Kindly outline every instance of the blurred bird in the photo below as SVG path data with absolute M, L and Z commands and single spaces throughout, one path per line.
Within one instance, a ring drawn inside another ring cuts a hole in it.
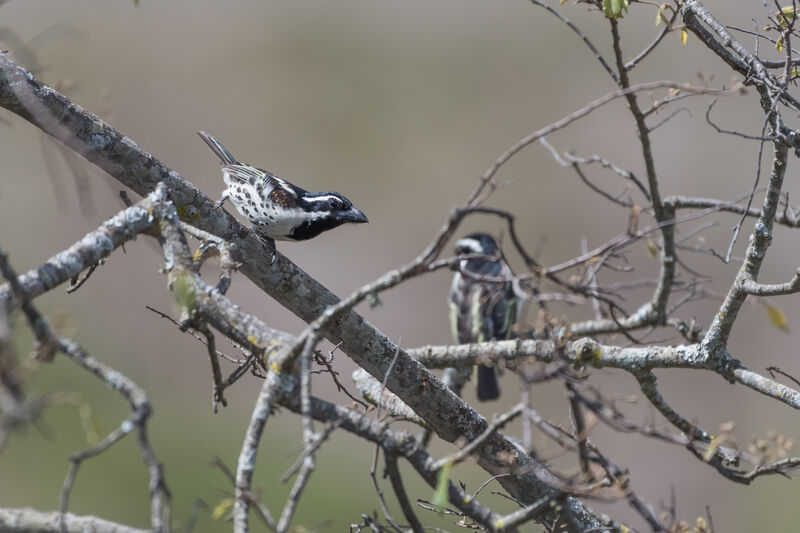
M 456 241 L 455 252 L 460 255 L 467 254 L 483 254 L 483 256 L 460 260 L 458 272 L 454 276 L 449 296 L 450 314 L 454 340 L 459 343 L 474 343 L 492 340 L 504 340 L 510 338 L 513 326 L 518 316 L 519 301 L 515 298 L 511 281 L 498 281 L 498 277 L 506 280 L 512 274 L 495 239 L 486 233 L 474 233 Z M 496 399 L 500 394 L 494 367 L 477 365 L 477 396 L 480 401 Z M 459 373 L 462 382 L 455 387 L 458 391 L 471 372 L 454 370 L 449 377 L 456 380 L 454 373 Z
M 345 223 L 365 223 L 369 220 L 360 210 L 356 209 L 348 199 L 338 193 L 329 191 L 312 193 L 279 178 L 264 170 L 239 162 L 216 138 L 199 130 L 199 135 L 220 159 L 223 178 L 227 186 L 216 206 L 220 206 L 229 198 L 237 210 L 249 220 L 256 232 L 276 240 L 302 241 L 310 239 L 325 231 L 335 228 Z

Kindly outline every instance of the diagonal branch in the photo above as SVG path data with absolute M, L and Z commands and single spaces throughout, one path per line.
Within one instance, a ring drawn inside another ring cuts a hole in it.
M 779 207 L 781 191 L 788 161 L 788 147 L 781 142 L 775 142 L 774 153 L 770 179 L 760 215 L 756 221 L 746 252 L 744 262 L 718 312 L 714 318 L 703 341 L 704 346 L 715 356 L 720 356 L 725 348 L 733 325 L 748 294 L 745 286 L 757 280 L 761 265 L 772 240 L 772 231 L 776 213 Z

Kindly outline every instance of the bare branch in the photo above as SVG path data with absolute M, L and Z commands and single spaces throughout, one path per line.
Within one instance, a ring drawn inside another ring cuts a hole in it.
M 149 470 L 150 480 L 151 524 L 154 532 L 168 532 L 170 528 L 169 517 L 169 492 L 164 481 L 162 468 L 155 456 L 146 436 L 146 423 L 152 411 L 145 392 L 131 380 L 118 371 L 90 357 L 81 347 L 71 340 L 57 336 L 50 328 L 47 322 L 38 312 L 30 301 L 28 295 L 10 265 L 4 252 L 0 251 L 0 272 L 10 285 L 10 290 L 22 308 L 39 344 L 40 357 L 51 359 L 55 351 L 59 351 L 87 371 L 101 380 L 110 388 L 116 391 L 127 400 L 133 413 L 120 427 L 109 435 L 95 447 L 75 455 L 71 459 L 72 463 L 62 489 L 60 510 L 62 530 L 66 528 L 65 521 L 69 493 L 80 465 L 83 460 L 100 454 L 131 431 L 136 430 L 141 451 Z M 154 205 L 164 200 L 165 192 L 162 188 L 149 199 Z
M 756 222 L 746 253 L 745 261 L 740 270 L 719 311 L 714 317 L 704 340 L 704 344 L 712 349 L 714 356 L 718 355 L 720 351 L 725 349 L 730 332 L 747 295 L 742 285 L 747 281 L 756 281 L 768 247 L 772 240 L 772 230 L 776 213 L 779 205 L 780 195 L 787 164 L 788 147 L 781 143 L 775 143 L 771 176 L 761 212 Z
M 60 512 L 42 512 L 27 508 L 23 509 L 11 509 L 5 508 L 0 510 L 0 530 L 9 533 L 84 533 L 88 531 L 95 531 L 99 533 L 146 533 L 151 530 L 143 530 L 112 522 L 91 516 L 79 516 L 69 513 L 63 516 L 63 522 L 60 518 Z
M 422 533 L 424 529 L 418 518 L 414 512 L 404 487 L 398 466 L 396 456 L 385 454 L 386 473 L 389 478 L 401 509 L 413 532 L 416 533 Z
M 375 406 L 379 406 L 387 411 L 390 416 L 414 422 L 424 428 L 429 428 L 428 424 L 414 412 L 411 408 L 395 395 L 384 388 L 380 382 L 362 369 L 353 370 L 352 378 L 362 396 Z
M 606 61 L 594 45 L 583 32 L 561 13 L 543 2 L 539 0 L 529 0 L 534 4 L 544 9 L 556 17 L 569 27 L 586 45 L 598 61 L 616 84 L 620 85 L 620 80 L 617 74 Z
M 447 464 L 456 464 L 466 459 L 480 447 L 484 445 L 499 429 L 522 413 L 524 406 L 519 403 L 509 411 L 495 419 L 479 437 L 470 442 L 455 454 L 438 460 L 430 467 L 437 471 Z

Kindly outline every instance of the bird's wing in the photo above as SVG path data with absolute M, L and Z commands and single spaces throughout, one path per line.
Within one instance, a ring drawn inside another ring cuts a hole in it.
M 254 185 L 261 181 L 268 181 L 273 177 L 270 173 L 252 166 L 244 164 L 232 164 L 228 165 L 222 165 L 222 173 L 226 176 L 234 183 Z
M 513 333 L 513 327 L 519 315 L 519 300 L 514 296 L 512 283 L 506 283 L 502 285 L 495 285 L 495 293 L 491 297 L 494 301 L 491 313 L 492 317 L 493 331 L 491 339 L 503 340 L 511 338 Z
M 493 329 L 493 322 L 490 318 L 486 306 L 488 302 L 486 288 L 483 283 L 457 273 L 454 277 L 449 297 L 451 324 L 454 341 L 462 343 L 480 342 L 491 338 Z
M 449 312 L 451 331 L 451 337 L 454 342 L 459 342 L 459 338 L 458 317 L 458 305 L 449 298 Z
M 495 322 L 493 318 L 494 311 L 492 294 L 490 285 L 479 282 L 471 285 L 469 292 L 470 299 L 469 304 L 469 321 L 471 342 L 484 342 L 494 338 L 495 330 Z
M 468 293 L 471 281 L 459 273 L 455 273 L 449 295 L 450 313 L 452 336 L 454 342 L 461 343 L 471 342 L 471 332 L 472 330 L 470 297 Z
M 455 274 L 450 292 L 451 320 L 454 340 L 462 343 L 487 341 L 492 339 L 501 340 L 511 338 L 514 326 L 519 314 L 519 301 L 514 295 L 512 282 L 501 283 L 485 281 L 459 273 Z M 482 262 L 475 265 L 476 274 L 491 276 L 499 276 L 503 270 L 499 263 L 491 262 Z

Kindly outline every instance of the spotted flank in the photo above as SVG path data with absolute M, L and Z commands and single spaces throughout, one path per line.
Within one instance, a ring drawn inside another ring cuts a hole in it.
M 271 238 L 281 240 L 307 240 L 345 223 L 365 223 L 367 219 L 362 212 L 352 206 L 349 200 L 336 192 L 311 193 L 263 170 L 240 162 L 215 138 L 203 132 L 197 132 L 220 159 L 223 178 L 226 186 L 218 205 L 229 199 L 240 214 L 247 218 L 255 230 Z
M 246 181 L 225 180 L 229 187 L 223 192 L 223 196 L 229 198 L 239 213 L 248 219 L 255 229 L 273 238 L 282 239 L 291 232 L 291 228 L 302 221 L 302 213 L 292 207 L 296 202 L 296 197 L 278 186 L 268 178 L 260 180 Z

